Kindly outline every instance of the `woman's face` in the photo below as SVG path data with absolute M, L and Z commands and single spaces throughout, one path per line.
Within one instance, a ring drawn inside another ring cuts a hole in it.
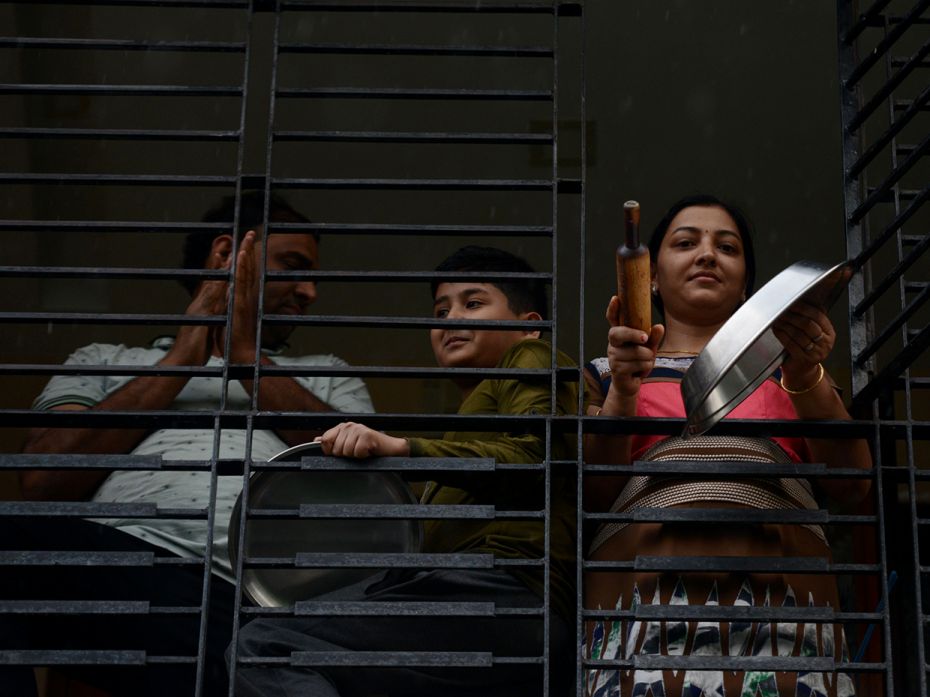
M 735 220 L 720 206 L 691 206 L 680 211 L 672 220 L 660 246 L 658 257 L 654 262 L 654 280 L 663 303 L 666 316 L 695 324 L 715 324 L 724 322 L 744 299 L 746 272 L 743 243 Z

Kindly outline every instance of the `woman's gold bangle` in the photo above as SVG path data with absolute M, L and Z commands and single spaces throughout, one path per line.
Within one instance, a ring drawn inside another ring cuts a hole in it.
M 819 374 L 818 377 L 813 384 L 806 388 L 799 390 L 792 389 L 786 386 L 784 380 L 784 372 L 780 379 L 780 385 L 783 390 L 789 394 L 794 395 L 801 395 L 811 391 L 817 387 L 822 381 L 825 375 L 825 371 L 821 363 L 818 363 Z

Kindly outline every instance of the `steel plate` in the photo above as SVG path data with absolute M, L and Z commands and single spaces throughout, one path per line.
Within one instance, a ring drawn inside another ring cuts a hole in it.
M 396 473 L 349 471 L 344 472 L 303 470 L 285 472 L 267 471 L 253 474 L 250 479 L 249 509 L 251 514 L 246 521 L 244 553 L 246 559 L 261 557 L 293 560 L 298 553 L 409 553 L 419 551 L 423 535 L 420 520 L 347 519 L 299 519 L 300 504 L 411 504 L 417 502 L 409 487 Z M 286 606 L 356 582 L 378 572 L 370 569 L 330 568 L 311 569 L 281 568 L 276 569 L 247 567 L 242 570 L 242 590 L 256 604 L 267 607 Z M 230 516 L 229 545 L 231 562 L 236 568 L 242 499 L 241 493 Z M 308 443 L 293 447 L 274 456 L 270 461 L 299 460 L 302 456 L 322 454 L 317 443 Z M 250 517 L 258 511 L 281 511 L 282 517 L 266 518 Z
M 707 431 L 737 406 L 762 383 L 775 372 L 784 360 L 785 350 L 772 331 L 770 326 L 796 302 L 805 301 L 827 311 L 843 290 L 853 273 L 853 268 L 847 261 L 831 267 L 816 262 L 799 261 L 779 273 L 747 300 L 715 334 L 696 358 L 681 381 L 681 390 L 687 417 L 683 438 L 695 437 Z

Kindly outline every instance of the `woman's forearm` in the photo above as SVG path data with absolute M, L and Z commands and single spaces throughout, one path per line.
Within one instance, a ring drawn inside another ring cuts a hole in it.
M 826 374 L 820 379 L 818 370 L 807 375 L 786 375 L 784 381 L 799 418 L 804 419 L 849 420 L 850 416 L 832 382 Z M 825 463 L 829 468 L 841 468 L 866 470 L 872 468 L 872 460 L 867 442 L 862 439 L 844 439 L 806 438 L 813 461 Z M 832 497 L 842 502 L 854 502 L 862 499 L 869 492 L 870 482 L 866 479 L 824 479 L 820 483 L 824 490 Z M 813 383 L 811 390 L 805 388 Z

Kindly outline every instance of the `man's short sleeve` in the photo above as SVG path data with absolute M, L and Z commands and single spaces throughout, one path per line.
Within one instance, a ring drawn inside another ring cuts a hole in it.
M 33 403 L 33 410 L 47 410 L 63 404 L 78 404 L 88 407 L 92 407 L 104 399 L 112 387 L 113 379 L 98 375 L 58 375 L 52 377 L 46 386 Z M 109 364 L 120 347 L 102 344 L 92 344 L 75 350 L 65 361 L 65 365 L 78 365 L 97 366 Z
M 374 409 L 367 387 L 360 378 L 347 376 L 295 376 L 294 379 L 305 389 L 338 411 L 353 413 L 373 413 Z M 350 366 L 347 362 L 333 355 L 310 355 L 297 357 L 283 356 L 276 356 L 271 359 L 279 365 L 288 365 L 304 367 L 333 367 L 340 368 Z

